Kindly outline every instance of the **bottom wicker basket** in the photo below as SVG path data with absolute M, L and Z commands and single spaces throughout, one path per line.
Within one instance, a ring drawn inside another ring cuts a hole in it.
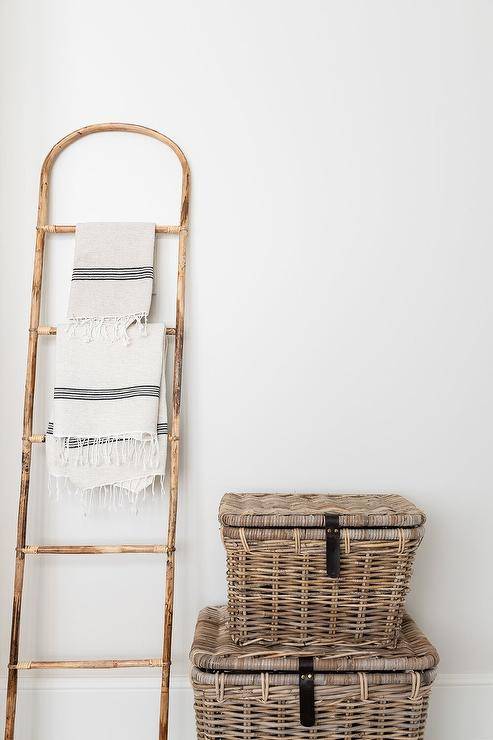
M 227 607 L 209 607 L 200 612 L 191 654 L 198 740 L 266 740 L 290 738 L 325 740 L 423 740 L 430 693 L 438 662 L 438 654 L 409 617 L 405 617 L 401 635 L 396 649 L 366 649 L 359 647 L 323 649 L 323 654 L 317 655 L 288 647 L 265 648 L 257 646 L 240 647 L 232 643 L 227 630 Z

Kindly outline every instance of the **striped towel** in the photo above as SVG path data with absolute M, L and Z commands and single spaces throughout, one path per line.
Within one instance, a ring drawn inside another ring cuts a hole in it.
M 155 232 L 155 225 L 151 223 L 83 223 L 76 226 L 74 262 L 68 312 L 71 335 L 79 336 L 89 340 L 101 338 L 111 341 L 128 341 L 128 327 L 136 320 L 144 329 L 149 311 L 152 293 Z
M 114 508 L 128 502 L 135 505 L 151 484 L 154 488 L 155 477 L 159 475 L 162 487 L 167 453 L 167 417 L 165 383 L 165 332 L 163 324 L 148 324 L 145 336 L 135 325 L 128 328 L 130 342 L 127 346 L 119 342 L 109 343 L 100 338 L 88 343 L 78 336 L 70 337 L 64 324 L 57 330 L 53 419 L 48 426 L 46 438 L 47 465 L 50 477 L 50 491 L 60 492 L 66 490 L 80 494 L 88 507 L 95 502 Z

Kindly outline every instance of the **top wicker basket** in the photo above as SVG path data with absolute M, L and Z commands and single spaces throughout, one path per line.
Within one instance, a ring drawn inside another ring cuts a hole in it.
M 423 536 L 424 514 L 405 498 L 391 494 L 343 495 L 331 494 L 248 494 L 228 493 L 222 499 L 219 515 L 227 558 L 229 630 L 233 641 L 240 645 L 284 643 L 299 646 L 356 643 L 362 645 L 395 646 L 402 623 L 405 601 L 415 552 Z

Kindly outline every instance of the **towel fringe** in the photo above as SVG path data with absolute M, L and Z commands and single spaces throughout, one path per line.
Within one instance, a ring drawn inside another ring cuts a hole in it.
M 56 461 L 59 466 L 66 466 L 69 462 L 69 451 L 77 448 L 74 462 L 76 466 L 94 467 L 104 464 L 114 464 L 118 466 L 122 464 L 131 463 L 141 465 L 144 471 L 151 470 L 156 467 L 159 460 L 159 448 L 158 435 L 147 433 L 140 438 L 133 434 L 129 433 L 121 435 L 101 436 L 92 438 L 76 437 L 54 437 Z
M 140 335 L 147 336 L 147 331 L 148 313 L 142 312 L 125 315 L 96 317 L 86 316 L 69 317 L 66 329 L 69 336 L 81 339 L 87 342 L 98 340 L 110 343 L 121 342 L 127 346 L 130 342 L 130 338 L 128 332 L 129 327 L 134 323 L 137 323 Z
M 164 483 L 164 474 L 151 474 L 85 489 L 74 487 L 70 482 L 70 478 L 48 474 L 48 488 L 49 496 L 57 501 L 65 497 L 73 497 L 79 499 L 85 516 L 90 515 L 95 509 L 113 512 L 124 510 L 137 515 L 139 511 L 139 506 L 145 502 L 149 491 L 154 499 L 156 495 L 155 481 L 157 477 L 161 483 L 159 492 L 163 497 L 165 492 Z M 150 476 L 152 480 L 145 485 Z

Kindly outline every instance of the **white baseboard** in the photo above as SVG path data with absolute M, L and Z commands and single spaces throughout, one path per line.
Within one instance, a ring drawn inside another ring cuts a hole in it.
M 124 675 L 124 671 L 107 671 L 103 669 L 96 671 L 92 670 L 62 671 L 53 672 L 49 671 L 26 671 L 19 679 L 19 691 L 119 691 L 159 691 L 161 675 L 159 669 L 152 669 L 144 675 L 140 674 Z M 188 675 L 173 675 L 170 682 L 170 690 L 177 691 L 192 690 Z
M 426 738 L 432 740 L 493 740 L 493 674 L 445 674 L 439 675 L 434 685 L 431 698 L 429 717 L 427 727 Z
M 434 685 L 436 687 L 461 687 L 484 686 L 488 686 L 493 687 L 493 673 L 467 674 L 441 674 L 439 673 Z

